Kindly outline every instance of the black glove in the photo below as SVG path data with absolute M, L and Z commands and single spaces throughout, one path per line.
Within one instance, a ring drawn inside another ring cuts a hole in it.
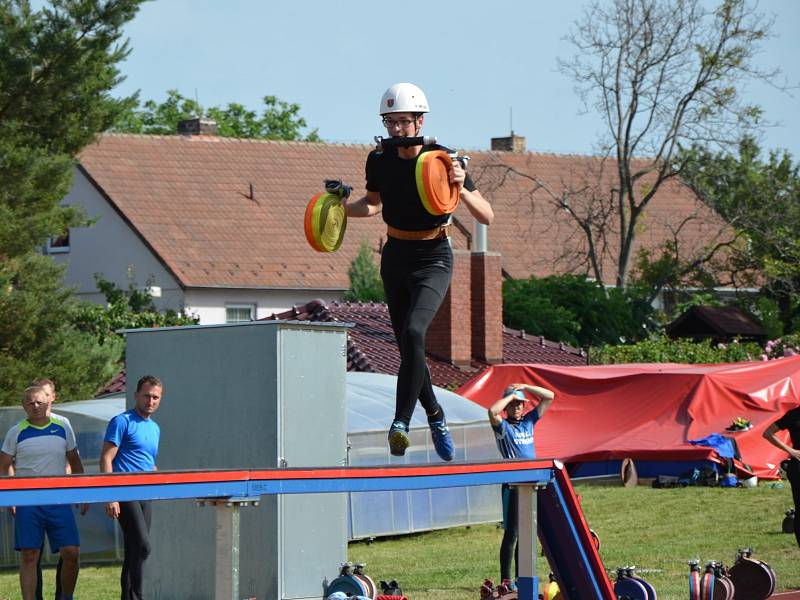
M 352 186 L 345 184 L 339 179 L 326 179 L 324 182 L 325 190 L 329 193 L 337 196 L 343 200 L 346 200 L 352 194 Z

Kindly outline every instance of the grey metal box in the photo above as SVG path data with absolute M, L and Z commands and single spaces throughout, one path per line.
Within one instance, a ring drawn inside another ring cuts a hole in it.
M 256 322 L 233 325 L 182 327 L 126 331 L 127 405 L 132 407 L 136 381 L 145 374 L 157 375 L 164 384 L 162 404 L 153 419 L 162 427 L 158 464 L 160 470 L 187 469 L 232 469 L 329 466 L 342 466 L 346 459 L 345 403 L 346 371 L 346 325 L 297 322 Z M 346 496 L 342 494 L 263 496 L 260 506 L 241 508 L 240 597 L 261 600 L 323 598 L 325 583 L 337 575 L 339 563 L 346 561 Z M 146 596 L 155 600 L 209 600 L 214 591 L 215 517 L 213 508 L 196 506 L 193 501 L 155 501 L 151 534 L 152 554 L 146 565 Z

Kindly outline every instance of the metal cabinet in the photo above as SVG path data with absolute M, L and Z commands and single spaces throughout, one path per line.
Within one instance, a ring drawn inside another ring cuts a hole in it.
M 280 321 L 216 326 L 175 327 L 126 331 L 127 406 L 132 407 L 136 381 L 146 373 L 159 377 L 164 385 L 162 402 L 154 418 L 162 430 L 158 464 L 160 470 L 339 466 L 346 460 L 345 398 L 347 325 Z M 346 559 L 346 498 L 344 494 L 264 496 L 258 506 L 240 509 L 239 597 L 288 600 L 322 598 L 326 581 Z M 146 595 L 156 600 L 206 600 L 213 596 L 215 565 L 215 510 L 191 502 L 166 500 L 153 503 L 152 554 L 146 566 Z

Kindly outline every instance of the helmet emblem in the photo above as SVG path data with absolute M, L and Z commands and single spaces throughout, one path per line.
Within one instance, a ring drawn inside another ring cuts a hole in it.
M 387 98 L 387 104 L 388 108 L 392 108 L 394 106 L 394 102 L 395 102 L 393 98 L 389 98 L 388 100 Z

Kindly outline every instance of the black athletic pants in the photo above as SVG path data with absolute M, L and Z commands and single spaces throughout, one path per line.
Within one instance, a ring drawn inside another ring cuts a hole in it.
M 518 576 L 518 542 L 519 530 L 518 507 L 518 488 L 503 484 L 502 489 L 504 512 L 504 535 L 501 543 L 500 552 L 500 566 L 501 580 L 506 579 L 515 580 Z M 514 579 L 511 575 L 511 571 L 512 559 L 514 564 Z
M 149 539 L 149 533 L 151 522 L 151 501 L 134 501 L 132 502 L 120 502 L 120 508 L 119 523 L 123 533 L 124 547 L 124 558 L 121 576 L 121 600 L 142 600 L 143 566 L 151 551 Z
M 390 237 L 382 250 L 381 272 L 387 304 L 401 359 L 397 383 L 395 419 L 409 424 L 418 398 L 429 417 L 440 415 L 439 406 L 434 395 L 429 372 L 425 358 L 425 340 L 427 331 L 439 308 L 450 284 L 453 260 L 450 245 L 447 239 L 425 240 L 400 240 Z
M 791 487 L 795 509 L 794 532 L 798 546 L 800 546 L 800 461 L 794 459 L 790 459 L 786 472 Z

